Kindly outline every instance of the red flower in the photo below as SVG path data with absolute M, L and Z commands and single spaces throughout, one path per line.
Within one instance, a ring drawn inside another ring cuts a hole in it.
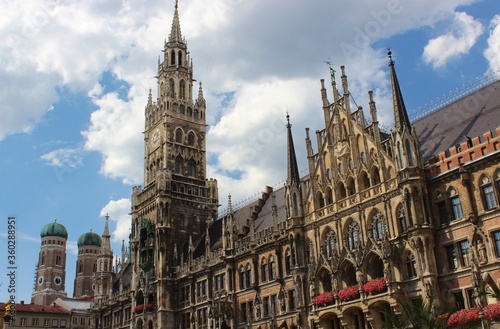
M 338 296 L 341 301 L 346 301 L 354 299 L 358 297 L 359 297 L 359 290 L 357 285 L 356 285 L 342 289 L 338 291 Z
M 385 278 L 381 277 L 383 278 L 379 278 L 369 281 L 363 285 L 363 290 L 370 295 L 373 294 L 379 293 L 385 291 L 387 287 L 386 283 Z
M 150 302 L 152 303 L 148 303 L 146 306 L 146 310 L 148 311 L 150 311 L 154 310 L 154 303 Z
M 324 306 L 330 304 L 334 301 L 335 298 L 333 292 L 325 292 L 313 298 L 313 303 L 317 306 Z
M 448 319 L 447 323 L 448 327 L 456 327 L 470 325 L 475 323 L 479 321 L 479 314 L 480 308 L 478 307 L 474 307 L 476 308 L 466 309 L 460 310 L 452 314 L 451 315 Z
M 136 313 L 142 313 L 144 309 L 144 304 L 139 304 L 141 305 L 137 305 L 134 309 L 133 312 Z
M 499 321 L 500 319 L 500 305 L 498 302 L 497 304 L 493 304 L 485 306 L 482 310 L 486 318 L 491 321 Z

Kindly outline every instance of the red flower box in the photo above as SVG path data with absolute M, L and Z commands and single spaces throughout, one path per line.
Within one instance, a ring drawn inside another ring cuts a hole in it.
M 134 309 L 133 312 L 136 313 L 142 313 L 144 309 L 144 304 L 139 304 L 141 305 L 137 305 Z
M 154 310 L 155 306 L 154 308 L 154 303 L 148 303 L 146 306 L 146 311 L 150 311 Z
M 452 328 L 455 327 L 465 326 L 474 324 L 479 322 L 479 314 L 480 308 L 478 307 L 474 307 L 476 308 L 467 309 L 463 309 L 456 312 L 450 315 L 448 319 L 447 325 Z
M 331 304 L 335 299 L 334 293 L 332 292 L 325 292 L 313 298 L 313 301 L 314 305 L 319 306 L 325 306 Z
M 488 320 L 493 321 L 499 321 L 500 319 L 500 305 L 498 302 L 497 304 L 493 304 L 485 306 L 482 310 L 484 315 Z
M 379 278 L 366 282 L 363 286 L 363 290 L 370 295 L 375 294 L 382 292 L 386 290 L 387 286 L 385 279 L 386 278 Z
M 354 299 L 359 297 L 359 290 L 357 285 L 356 285 L 342 289 L 338 291 L 338 296 L 341 301 L 346 301 Z

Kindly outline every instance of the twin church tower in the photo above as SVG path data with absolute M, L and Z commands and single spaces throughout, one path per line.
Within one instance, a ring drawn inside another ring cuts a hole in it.
M 66 228 L 56 220 L 44 226 L 41 231 L 41 245 L 37 267 L 37 270 L 31 302 L 40 305 L 50 305 L 58 298 L 66 298 L 67 294 L 65 289 L 66 275 L 66 250 L 68 234 Z M 110 244 L 110 237 L 108 225 L 108 215 L 102 237 L 91 231 L 80 236 L 77 242 L 78 250 L 78 255 L 74 285 L 73 298 L 79 298 L 91 297 L 107 289 L 111 284 L 111 279 L 113 271 L 113 254 Z M 122 260 L 126 259 L 125 248 L 122 248 Z M 115 266 L 119 265 L 118 260 Z

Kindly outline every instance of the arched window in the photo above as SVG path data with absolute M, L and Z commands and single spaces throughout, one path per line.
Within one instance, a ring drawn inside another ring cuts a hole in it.
M 338 191 L 339 199 L 343 199 L 347 197 L 347 193 L 344 185 L 342 182 L 339 182 L 338 187 Z
M 189 132 L 188 137 L 188 145 L 193 146 L 194 146 L 195 142 L 195 134 L 193 132 Z
M 264 281 L 268 281 L 268 266 L 267 259 L 265 258 L 263 258 L 261 262 L 261 280 Z
M 408 278 L 413 278 L 417 277 L 417 272 L 416 263 L 414 255 L 410 252 L 408 252 L 406 259 L 406 272 Z
M 177 173 L 182 174 L 182 170 L 183 160 L 181 156 L 177 156 L 175 160 L 175 173 Z
M 331 188 L 329 187 L 327 187 L 325 192 L 326 204 L 329 205 L 333 203 L 332 192 Z
M 82 261 L 79 261 L 79 268 L 78 272 L 81 273 L 83 272 L 83 266 Z
M 276 277 L 276 264 L 273 256 L 271 255 L 269 258 L 269 280 L 274 280 Z
M 320 191 L 318 191 L 316 196 L 317 202 L 317 204 L 319 208 L 323 208 L 325 205 L 323 195 Z
M 352 177 L 348 179 L 347 186 L 348 195 L 350 196 L 356 194 L 356 191 L 354 179 L 352 179 Z
M 325 235 L 324 242 L 324 251 L 325 257 L 329 259 L 330 258 L 334 255 L 338 254 L 338 243 L 336 235 L 334 231 L 330 228 L 329 227 Z
M 451 206 L 452 211 L 452 215 L 454 220 L 463 218 L 463 213 L 460 198 L 457 192 L 454 188 L 451 188 L 449 192 L 449 198 Z
M 176 128 L 175 135 L 175 141 L 178 143 L 182 143 L 183 135 L 183 133 L 181 129 L 179 127 L 177 130 Z
M 360 175 L 359 178 L 360 176 L 359 182 L 360 186 L 360 190 L 364 190 L 369 188 L 370 186 L 370 182 L 367 173 L 363 170 Z
M 95 273 L 97 270 L 97 262 L 94 262 L 93 267 L 93 272 Z
M 405 204 L 408 217 L 409 226 L 412 227 L 413 227 L 413 220 L 411 202 L 411 196 L 407 190 L 405 193 L 405 199 L 406 197 L 405 203 L 407 204 Z
M 191 108 L 189 106 L 187 109 L 187 114 L 189 117 L 193 117 L 192 116 L 193 113 Z
M 408 165 L 410 166 L 414 166 L 413 152 L 412 151 L 410 142 L 407 138 L 405 141 L 406 153 L 408 160 Z
M 195 109 L 193 112 L 193 116 L 196 120 L 197 119 L 199 118 L 199 114 L 198 110 Z
M 375 166 L 374 166 L 371 171 L 372 181 L 373 185 L 377 185 L 380 184 L 381 180 L 380 181 L 380 176 L 378 168 Z
M 360 157 L 362 163 L 365 164 L 366 164 L 366 156 L 364 152 L 361 152 Z
M 183 55 L 182 51 L 178 51 L 178 65 L 182 65 L 183 59 Z
M 175 94 L 175 84 L 173 79 L 171 79 L 173 78 L 169 79 L 169 88 L 168 93 L 170 96 L 174 96 Z
M 399 225 L 400 231 L 402 232 L 406 232 L 407 230 L 406 217 L 404 208 L 402 204 L 399 204 L 396 211 L 396 215 Z
M 373 216 L 372 223 L 371 234 L 372 232 L 372 237 L 375 241 L 379 241 L 383 239 L 383 238 L 384 216 L 377 210 Z
M 58 255 L 56 255 L 56 264 L 54 265 L 61 265 L 61 257 L 58 253 Z
M 45 265 L 45 253 L 42 253 L 41 261 L 41 265 Z
M 240 270 L 240 289 L 243 289 L 247 287 L 245 287 L 246 279 L 246 269 L 243 267 L 241 267 Z
M 179 113 L 181 114 L 185 114 L 185 106 L 181 104 L 179 107 Z
M 181 80 L 179 86 L 179 98 L 181 99 L 185 99 L 186 97 L 186 84 L 184 80 Z M 187 114 L 190 115 L 190 113 Z
M 361 233 L 359 227 L 359 226 L 356 222 L 352 220 L 350 224 L 349 223 L 347 239 L 348 245 L 349 250 L 353 250 L 360 246 L 361 246 L 362 236 L 361 238 Z
M 493 186 L 489 177 L 487 176 L 483 176 L 480 182 L 482 195 L 484 204 L 485 210 L 490 210 L 496 208 L 498 205 L 497 199 Z
M 191 158 L 188 162 L 188 176 L 195 177 L 196 175 L 196 162 L 192 159 Z
M 171 50 L 170 57 L 170 63 L 171 65 L 175 65 L 175 51 L 173 50 Z

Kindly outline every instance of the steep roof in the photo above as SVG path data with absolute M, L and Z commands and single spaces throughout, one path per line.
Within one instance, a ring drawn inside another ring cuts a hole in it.
M 22 313 L 20 312 L 29 313 L 38 313 L 63 314 L 69 314 L 70 312 L 64 308 L 60 306 L 44 305 L 29 304 L 21 303 L 16 303 L 16 313 Z M 1 302 L 3 303 L 0 303 L 0 312 L 4 312 L 5 310 L 5 303 Z
M 439 110 L 424 117 L 413 123 L 415 129 L 420 141 L 420 147 L 424 161 L 450 148 L 467 140 L 467 137 L 481 136 L 488 131 L 494 131 L 496 127 L 500 126 L 500 80 L 499 80 Z

